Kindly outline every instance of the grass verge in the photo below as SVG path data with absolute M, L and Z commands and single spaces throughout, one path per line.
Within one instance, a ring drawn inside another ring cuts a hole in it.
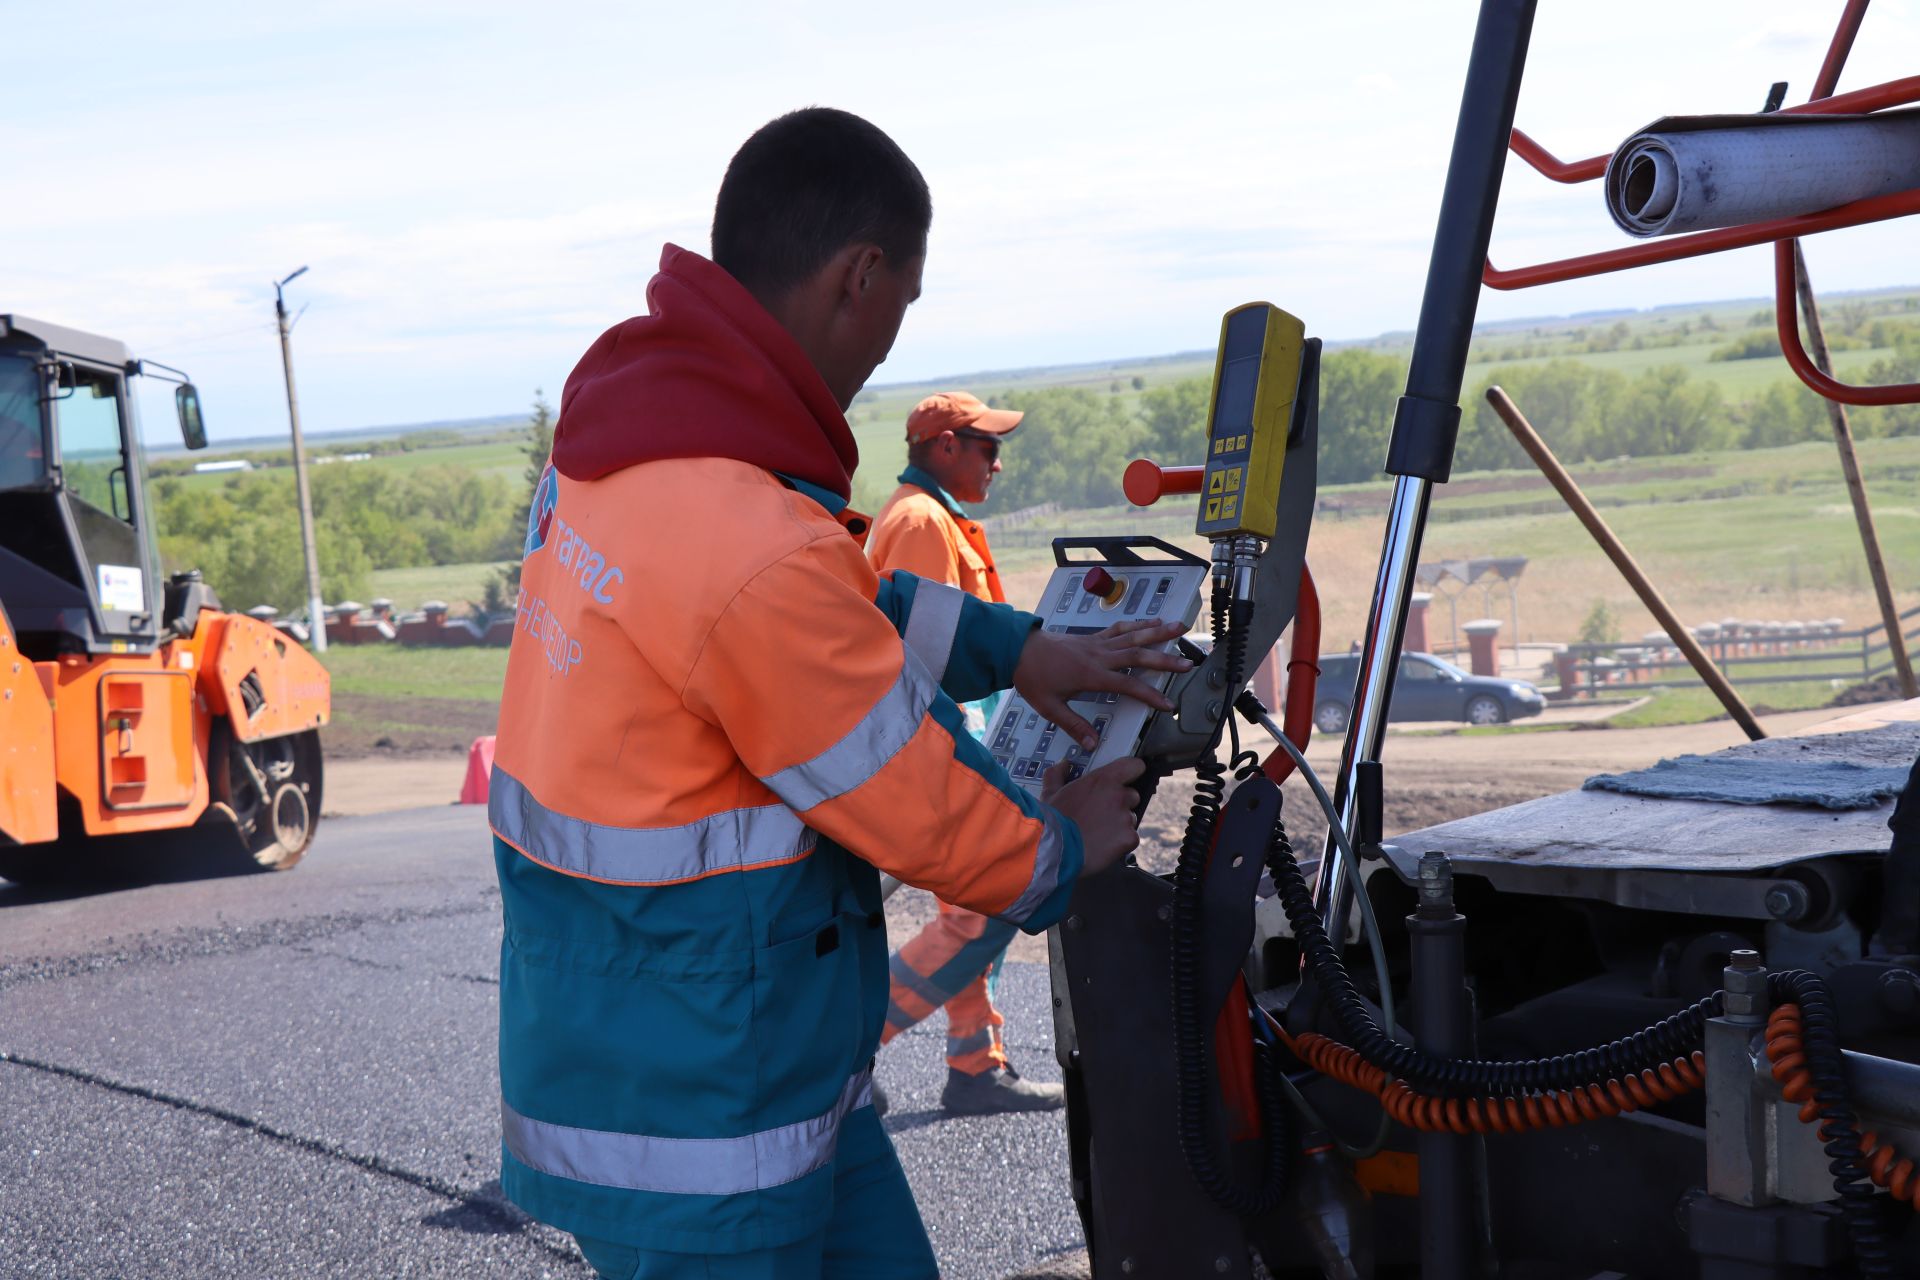
M 1643 705 L 1613 717 L 1604 723 L 1613 728 L 1644 728 L 1691 724 L 1727 718 L 1726 710 L 1711 691 L 1703 687 L 1659 690 Z M 1844 683 L 1827 680 L 1753 686 L 1739 691 L 1757 715 L 1813 709 L 1828 705 Z

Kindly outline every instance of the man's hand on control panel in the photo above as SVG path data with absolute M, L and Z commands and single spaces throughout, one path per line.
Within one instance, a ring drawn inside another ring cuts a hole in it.
M 1182 635 L 1188 628 L 1177 622 L 1133 620 L 1117 623 L 1096 634 L 1075 636 L 1035 630 L 1026 641 L 1014 677 L 1014 688 L 1037 712 L 1092 753 L 1099 743 L 1092 726 L 1068 706 L 1068 699 L 1089 691 L 1114 691 L 1162 711 L 1173 710 L 1172 701 L 1136 676 L 1121 674 L 1125 669 L 1182 672 L 1192 669 L 1193 663 L 1180 655 L 1162 651 L 1159 646 Z
M 1135 756 L 1113 761 L 1068 783 L 1066 761 L 1058 762 L 1043 775 L 1042 800 L 1075 822 L 1082 836 L 1083 875 L 1097 874 L 1117 864 L 1140 844 L 1135 814 L 1141 797 L 1130 784 L 1145 772 L 1145 763 Z

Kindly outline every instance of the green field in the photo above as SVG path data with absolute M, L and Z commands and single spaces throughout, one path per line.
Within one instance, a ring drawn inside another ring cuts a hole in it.
M 1774 383 L 1793 376 L 1779 358 L 1714 361 L 1708 357 L 1725 342 L 1724 334 L 1712 341 L 1665 348 L 1503 359 L 1467 367 L 1467 379 L 1470 386 L 1493 365 L 1525 367 L 1544 364 L 1553 359 L 1577 359 L 1583 364 L 1633 377 L 1662 365 L 1680 365 L 1696 378 L 1717 385 L 1730 400 L 1742 400 L 1765 390 Z M 1844 381 L 1860 380 L 1875 360 L 1891 358 L 1897 354 L 1893 348 L 1873 348 L 1834 353 L 1835 375 Z
M 928 395 L 945 390 L 964 390 L 984 400 L 1021 392 L 1057 388 L 1080 388 L 1118 396 L 1129 411 L 1137 403 L 1140 392 L 1132 386 L 1132 378 L 1140 377 L 1144 390 L 1211 373 L 1213 360 L 1211 351 L 1108 363 L 955 375 L 930 381 L 870 387 L 859 394 L 846 415 L 861 451 L 863 477 L 877 470 L 890 480 L 905 462 L 904 421 L 915 404 Z
M 445 565 L 372 570 L 370 599 L 386 598 L 392 600 L 398 612 L 408 611 L 431 599 L 448 603 L 458 613 L 483 600 L 487 580 L 505 568 L 510 562 L 480 562 Z
M 1574 464 L 1576 477 L 1686 620 L 1843 618 L 1856 627 L 1875 619 L 1858 537 L 1830 441 L 1788 446 Z M 1436 492 L 1422 559 L 1524 554 L 1530 562 L 1519 586 L 1520 640 L 1567 641 L 1596 602 L 1613 610 L 1625 640 L 1652 628 L 1651 619 L 1537 473 L 1521 470 L 1459 475 Z M 1737 406 L 1792 377 L 1780 358 L 1713 359 L 1767 328 L 1768 302 L 1749 299 L 1632 313 L 1504 322 L 1479 327 L 1465 384 L 1473 389 L 1495 368 L 1570 359 L 1631 378 L 1662 365 L 1677 365 Z M 986 400 L 1054 388 L 1080 388 L 1134 409 L 1143 391 L 1210 373 L 1211 354 L 1203 351 L 1153 358 L 969 374 L 868 388 L 847 414 L 864 456 L 854 498 L 870 506 L 885 497 L 904 456 L 901 425 L 914 403 L 934 390 L 966 389 Z M 498 651 L 386 649 L 329 653 L 350 716 L 385 717 L 402 727 L 435 718 L 419 710 L 465 704 L 477 723 L 496 695 L 503 657 Z M 1324 487 L 1310 552 L 1324 603 L 1326 649 L 1344 649 L 1363 627 L 1389 485 L 1372 482 Z M 379 448 L 368 460 L 324 465 L 376 468 L 402 476 L 435 466 L 497 478 L 517 494 L 526 464 L 522 433 L 491 422 L 435 425 L 397 447 L 404 430 L 315 439 L 318 449 Z M 1920 601 L 1920 434 L 1872 438 L 1874 418 L 1862 414 L 1860 450 L 1882 540 L 1902 608 Z M 1031 597 L 1051 565 L 1050 541 L 1058 533 L 1142 532 L 1191 543 L 1191 514 L 1182 503 L 1147 512 L 1117 505 L 996 532 L 993 538 L 1015 602 Z M 1920 290 L 1905 289 L 1827 299 L 1830 334 L 1841 335 L 1838 372 L 1855 378 L 1896 349 L 1867 342 L 1920 325 Z M 480 600 L 495 562 L 374 569 L 369 590 L 406 610 L 435 597 L 459 608 Z M 1703 689 L 1664 692 L 1625 722 L 1670 723 L 1718 713 Z M 1747 689 L 1751 701 L 1780 709 L 1817 705 L 1832 695 L 1828 680 Z M 1411 336 L 1401 332 L 1352 343 L 1329 342 L 1405 358 Z M 1455 602 L 1458 618 L 1508 614 L 1507 605 L 1468 595 Z M 231 478 L 199 475 L 189 480 L 196 490 Z M 1439 600 L 1434 613 L 1443 635 L 1450 614 Z
M 1748 334 L 1770 327 L 1768 299 L 1741 299 L 1637 312 L 1488 323 L 1478 326 L 1465 384 L 1472 388 L 1495 366 L 1529 367 L 1564 358 L 1631 377 L 1663 365 L 1680 365 L 1693 377 L 1717 386 L 1730 401 L 1741 402 L 1793 376 L 1780 358 L 1713 360 L 1714 352 Z M 904 458 L 902 427 L 908 411 L 923 397 L 939 390 L 962 389 L 987 399 L 1051 388 L 1079 388 L 1116 397 L 1127 411 L 1138 403 L 1137 377 L 1145 390 L 1211 373 L 1212 352 L 1202 351 L 1084 364 L 964 373 L 921 381 L 873 385 L 861 392 L 846 415 L 862 452 L 861 496 L 885 495 Z M 459 467 L 517 482 L 526 464 L 517 435 L 496 418 L 469 424 L 434 424 L 418 429 L 366 430 L 309 438 L 311 452 L 359 449 L 430 431 L 436 446 L 379 454 L 361 464 L 407 472 L 429 466 Z M 1835 331 L 1854 313 L 1871 313 L 1893 329 L 1920 324 L 1920 292 L 1910 288 L 1837 295 L 1827 303 L 1829 333 L 1840 343 L 1849 341 Z M 1403 332 L 1356 340 L 1328 339 L 1328 351 L 1356 347 L 1403 358 L 1411 351 L 1411 334 Z M 1836 369 L 1842 377 L 1859 377 L 1874 361 L 1895 355 L 1893 347 L 1835 350 Z M 253 453 L 263 461 L 278 452 L 251 442 L 246 446 L 211 450 L 196 461 Z M 1597 333 L 1625 325 L 1622 350 L 1589 351 Z M 196 476 L 194 484 L 219 483 L 225 476 Z
M 344 693 L 382 699 L 415 698 L 463 702 L 497 702 L 504 678 L 507 650 L 503 648 L 415 648 L 396 645 L 334 646 L 320 657 L 331 675 L 335 695 Z

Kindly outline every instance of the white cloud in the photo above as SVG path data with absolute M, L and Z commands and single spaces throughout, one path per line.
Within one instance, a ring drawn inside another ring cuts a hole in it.
M 1163 5 L 995 4 L 921 12 L 877 1 L 808 10 L 743 0 L 668 11 L 602 4 L 344 4 L 301 10 L 201 4 L 158 9 L 110 0 L 98 16 L 118 37 L 70 57 L 11 65 L 14 100 L 34 106 L 0 137 L 0 192 L 10 230 L 0 242 L 0 306 L 112 334 L 197 374 L 218 434 L 274 430 L 285 417 L 268 281 L 309 263 L 293 294 L 310 307 L 295 336 L 303 409 L 317 429 L 517 410 L 537 384 L 554 396 L 574 357 L 605 326 L 638 310 L 661 240 L 703 249 L 710 201 L 731 150 L 765 118 L 810 101 L 846 106 L 882 123 L 927 171 L 937 202 L 927 293 L 881 376 L 891 378 L 1208 346 L 1226 307 L 1266 296 L 1335 338 L 1413 325 L 1472 31 L 1470 8 L 1405 2 L 1323 10 L 1261 2 L 1217 6 L 1201 20 L 1169 23 Z M 1711 0 L 1684 6 L 1625 0 L 1613 6 L 1542 5 L 1518 123 L 1566 159 L 1606 150 L 1646 120 L 1674 111 L 1750 109 L 1774 78 L 1810 84 L 1835 7 Z M 1514 295 L 1488 294 L 1482 315 L 1512 315 L 1761 293 L 1768 277 L 1759 251 Z M 1502 267 L 1619 244 L 1592 187 L 1564 188 L 1511 165 L 1493 250 Z M 1908 234 L 1883 229 L 1823 237 L 1811 247 L 1817 280 L 1829 290 L 1920 279 Z M 1920 36 L 1915 0 L 1879 0 L 1842 87 L 1908 74 Z M 45 8 L 11 15 L 9 36 L 24 48 L 58 46 L 61 16 Z

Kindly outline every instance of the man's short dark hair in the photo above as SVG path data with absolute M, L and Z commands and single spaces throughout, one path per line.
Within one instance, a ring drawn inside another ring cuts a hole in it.
M 866 120 L 838 109 L 810 107 L 779 117 L 755 132 L 731 160 L 717 199 L 712 230 L 712 259 L 760 298 L 777 298 L 815 273 L 843 248 L 858 243 L 876 244 L 896 266 L 923 255 L 931 219 L 931 196 L 921 172 L 890 137 Z

